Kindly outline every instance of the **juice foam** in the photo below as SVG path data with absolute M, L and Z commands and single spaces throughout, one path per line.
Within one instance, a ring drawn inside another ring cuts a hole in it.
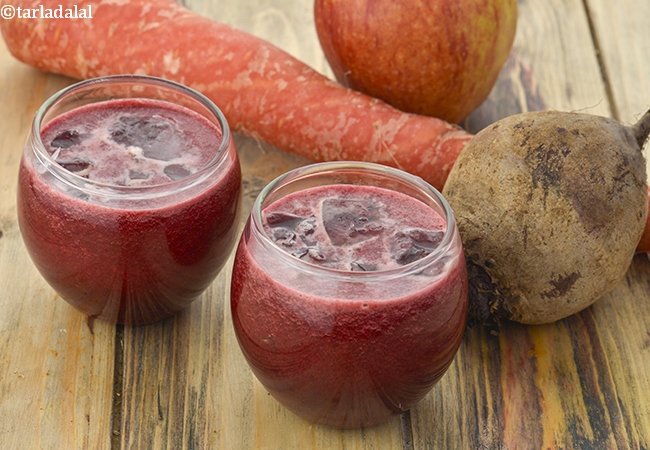
M 311 263 L 342 271 L 374 271 L 396 268 L 418 260 L 433 252 L 442 240 L 445 232 L 446 222 L 441 216 L 418 200 L 387 189 L 365 186 L 330 185 L 322 187 L 310 188 L 287 196 L 269 206 L 263 213 L 265 231 L 281 248 L 295 257 Z
M 120 99 L 84 106 L 57 117 L 44 127 L 41 134 L 48 151 L 58 164 L 82 177 L 98 182 L 121 186 L 141 186 L 163 184 L 182 179 L 204 168 L 215 156 L 221 140 L 221 134 L 218 128 L 198 113 L 177 105 L 152 99 Z

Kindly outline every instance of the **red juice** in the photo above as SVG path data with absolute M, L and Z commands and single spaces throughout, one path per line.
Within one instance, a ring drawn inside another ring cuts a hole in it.
M 241 176 L 239 162 L 229 133 L 198 112 L 166 101 L 130 98 L 100 101 L 72 109 L 45 123 L 40 131 L 41 141 L 50 159 L 38 154 L 35 135 L 28 142 L 19 168 L 18 215 L 21 232 L 29 254 L 40 272 L 61 297 L 90 317 L 122 323 L 147 323 L 167 317 L 183 309 L 207 288 L 225 263 L 236 239 L 239 217 Z
M 467 276 L 461 244 L 455 226 L 448 232 L 448 223 L 437 211 L 409 195 L 380 187 L 335 184 L 307 188 L 290 193 L 262 207 L 257 223 L 253 215 L 248 222 L 238 248 L 233 272 L 231 303 L 234 328 L 242 351 L 256 377 L 274 397 L 291 410 L 310 421 L 347 428 L 375 425 L 409 409 L 425 396 L 446 371 L 457 351 L 463 335 L 467 311 Z

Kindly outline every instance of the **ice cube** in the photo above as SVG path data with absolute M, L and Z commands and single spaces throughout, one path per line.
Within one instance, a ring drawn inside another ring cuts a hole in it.
M 168 161 L 181 156 L 183 148 L 180 136 L 175 124 L 172 120 L 159 115 L 154 115 L 149 117 L 135 116 L 122 116 L 110 127 L 109 132 L 113 141 L 125 147 L 138 147 L 142 149 L 142 153 L 145 157 L 157 160 Z
M 404 230 L 404 231 L 409 238 L 410 237 L 414 244 L 422 248 L 427 249 L 430 251 L 434 250 L 442 240 L 444 233 L 442 230 L 427 230 L 416 228 L 411 228 Z
M 266 215 L 266 221 L 269 226 L 273 228 L 281 227 L 284 228 L 294 230 L 299 223 L 306 219 L 303 217 L 288 213 L 282 212 L 273 212 Z
M 317 226 L 316 219 L 313 215 L 310 217 L 306 218 L 299 222 L 295 228 L 297 232 L 304 236 L 308 236 L 314 233 Z
M 84 160 L 78 159 L 74 159 L 67 161 L 57 161 L 58 164 L 68 171 L 84 177 L 88 177 L 88 172 L 93 165 L 89 162 Z
M 440 230 L 427 230 L 416 228 L 408 228 L 404 230 L 396 233 L 393 248 L 393 256 L 397 263 L 401 265 L 405 265 L 423 258 L 432 252 L 439 244 L 444 236 L 444 232 Z
M 353 271 L 373 271 L 377 270 L 377 267 L 373 265 L 367 263 L 363 261 L 357 261 L 359 260 L 351 262 L 350 266 L 350 270 Z
M 163 171 L 172 181 L 176 181 L 184 178 L 190 175 L 191 173 L 185 166 L 178 164 L 172 164 L 165 167 Z
M 299 236 L 301 242 L 308 247 L 313 247 L 318 245 L 318 241 L 313 239 L 310 239 L 308 235 L 301 234 L 297 235 Z
M 284 212 L 271 212 L 265 216 L 266 223 L 271 229 L 271 236 L 276 243 L 286 248 L 291 248 L 290 254 L 297 258 L 305 260 L 311 260 L 317 262 L 322 262 L 327 259 L 319 250 L 317 241 L 308 237 L 313 235 L 317 226 L 315 216 L 304 217 Z
M 291 252 L 291 255 L 297 258 L 302 259 L 308 252 L 308 248 L 304 247 Z
M 67 130 L 58 134 L 54 138 L 50 143 L 51 147 L 59 149 L 66 149 L 78 144 L 82 141 L 82 136 L 80 132 L 76 130 Z
M 289 247 L 296 243 L 296 236 L 295 232 L 285 228 L 280 228 L 273 229 L 273 238 L 275 242 L 281 245 Z
M 297 258 L 304 260 L 310 260 L 313 262 L 322 263 L 326 261 L 326 256 L 316 247 L 301 247 L 292 251 L 291 255 Z
M 325 229 L 333 245 L 340 246 L 352 244 L 368 239 L 378 234 L 384 229 L 376 207 L 363 201 L 346 199 L 327 199 L 323 201 L 322 209 L 323 221 Z
M 317 248 L 313 247 L 309 247 L 307 253 L 307 254 L 311 259 L 316 261 L 321 262 L 325 261 L 326 259 L 325 255 L 320 252 Z
M 129 178 L 132 180 L 146 180 L 152 177 L 153 175 L 154 174 L 149 174 L 139 171 L 134 170 L 130 170 L 129 173 Z

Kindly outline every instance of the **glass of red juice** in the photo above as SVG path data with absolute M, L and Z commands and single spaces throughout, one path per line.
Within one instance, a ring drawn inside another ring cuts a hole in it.
M 231 306 L 234 329 L 241 349 L 256 378 L 281 404 L 309 421 L 341 428 L 359 428 L 378 424 L 410 409 L 430 391 L 450 366 L 464 335 L 468 304 L 468 280 L 462 246 L 451 209 L 440 193 L 421 179 L 399 170 L 368 163 L 341 162 L 315 164 L 292 170 L 266 186 L 256 200 L 237 248 L 232 277 Z
M 20 230 L 28 252 L 41 274 L 62 298 L 88 316 L 116 323 L 139 324 L 161 320 L 179 312 L 200 296 L 215 278 L 229 256 L 238 238 L 241 200 L 241 172 L 238 157 L 226 119 L 218 108 L 200 93 L 179 84 L 148 76 L 120 75 L 82 81 L 62 90 L 47 100 L 37 112 L 25 145 L 18 176 L 17 209 Z

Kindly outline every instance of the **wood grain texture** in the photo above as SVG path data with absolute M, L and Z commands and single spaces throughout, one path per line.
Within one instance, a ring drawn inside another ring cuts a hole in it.
M 615 289 L 584 312 L 545 327 L 506 324 L 498 336 L 485 329 L 469 330 L 452 367 L 430 394 L 407 414 L 377 428 L 343 431 L 310 424 L 284 409 L 257 383 L 239 351 L 230 321 L 229 282 L 232 260 L 201 299 L 176 317 L 148 326 L 116 327 L 100 322 L 91 323 L 56 296 L 36 271 L 23 246 L 15 216 L 15 184 L 21 148 L 34 112 L 46 98 L 73 80 L 45 74 L 18 63 L 0 45 L 0 277 L 0 449 L 313 449 L 585 449 L 650 449 L 650 263 L 645 255 L 637 255 L 625 278 Z M 539 109 L 575 110 L 613 117 L 630 124 L 650 103 L 648 0 L 520 0 L 518 33 L 514 49 L 489 99 L 464 124 L 472 132 L 510 114 Z M 331 78 L 316 37 L 310 0 L 273 1 L 269 0 L 184 0 L 187 8 L 266 38 Z M 235 136 L 244 174 L 243 223 L 258 192 L 273 178 L 308 161 L 248 138 Z
M 239 350 L 230 322 L 229 287 L 231 266 L 227 265 L 210 291 L 187 311 L 172 319 L 145 327 L 124 327 L 124 371 L 122 429 L 121 448 L 159 449 L 212 448 L 235 449 L 379 448 L 386 449 L 402 449 L 401 421 L 397 419 L 387 425 L 363 431 L 343 431 L 316 426 L 285 410 L 256 381 Z M 271 2 L 267 1 L 211 2 L 186 0 L 184 4 L 192 10 L 265 38 L 324 73 L 326 65 L 315 34 L 310 2 Z M 242 223 L 246 218 L 259 191 L 274 178 L 291 169 L 309 163 L 305 159 L 281 152 L 263 143 L 241 136 L 236 136 L 236 142 L 244 174 L 244 202 Z
M 72 449 L 108 448 L 110 440 L 114 346 L 114 329 L 110 325 L 97 323 L 90 327 L 85 318 L 62 302 L 40 276 L 32 264 L 22 243 L 16 219 L 15 203 L 17 170 L 24 140 L 36 110 L 45 99 L 70 82 L 64 78 L 46 75 L 16 62 L 2 46 L 0 53 L 0 150 L 0 293 L 0 418 L 0 448 L 7 449 L 67 448 Z
M 313 18 L 313 6 L 311 1 L 295 0 L 280 2 L 276 0 L 244 0 L 240 1 L 224 0 L 207 1 L 203 0 L 183 0 L 178 2 L 195 12 L 253 34 L 269 41 L 328 77 L 334 78 L 321 49 L 318 41 Z
M 650 55 L 650 27 L 648 27 L 646 18 L 650 16 L 650 2 L 640 0 L 621 3 L 614 8 L 604 0 L 590 0 L 587 5 L 593 28 L 594 39 L 598 48 L 602 65 L 602 71 L 606 79 L 613 102 L 612 117 L 626 124 L 634 124 L 650 106 L 650 68 L 648 64 L 648 55 Z M 650 144 L 646 144 L 644 148 L 648 170 L 650 174 Z
M 594 37 L 603 65 L 603 70 L 611 90 L 617 119 L 627 124 L 635 123 L 646 110 L 650 109 L 650 69 L 648 63 L 650 52 L 650 29 L 646 20 L 650 15 L 650 2 L 640 0 L 617 3 L 615 8 L 605 0 L 590 0 L 586 3 L 594 30 Z
M 465 127 L 475 133 L 487 125 L 503 117 L 527 111 L 552 109 L 560 111 L 577 111 L 611 117 L 611 109 L 590 30 L 590 23 L 582 0 L 551 0 L 542 2 L 526 0 L 520 0 L 518 4 L 519 12 L 516 38 L 510 57 L 488 99 L 466 120 Z
M 609 449 L 620 448 L 643 449 L 650 447 L 650 406 L 648 398 L 650 375 L 648 280 L 648 261 L 646 255 L 638 255 L 623 282 L 591 308 L 555 324 L 543 326 L 506 325 L 497 338 L 484 330 L 469 330 L 454 365 L 432 395 L 412 412 L 416 448 L 557 449 Z M 648 73 L 648 61 L 639 57 L 647 46 L 647 27 L 639 26 L 643 16 L 629 17 L 649 6 L 632 0 L 614 8 L 608 1 L 559 1 L 537 2 L 524 0 L 519 2 L 520 16 L 516 41 L 510 58 L 490 97 L 468 120 L 465 126 L 475 132 L 503 116 L 531 110 L 550 109 L 583 112 L 611 117 L 633 124 L 635 115 L 628 110 L 650 101 L 650 95 L 640 95 L 632 101 L 623 95 L 630 85 L 640 85 L 639 94 L 650 87 L 649 77 L 638 77 L 639 65 Z M 626 55 L 610 56 L 616 44 L 629 47 Z M 437 416 L 447 418 L 440 433 L 431 427 Z M 454 435 L 452 430 L 470 430 L 468 435 Z M 629 63 L 632 73 L 625 74 Z M 617 19 L 610 20 L 611 11 Z M 602 44 L 603 39 L 615 41 Z

